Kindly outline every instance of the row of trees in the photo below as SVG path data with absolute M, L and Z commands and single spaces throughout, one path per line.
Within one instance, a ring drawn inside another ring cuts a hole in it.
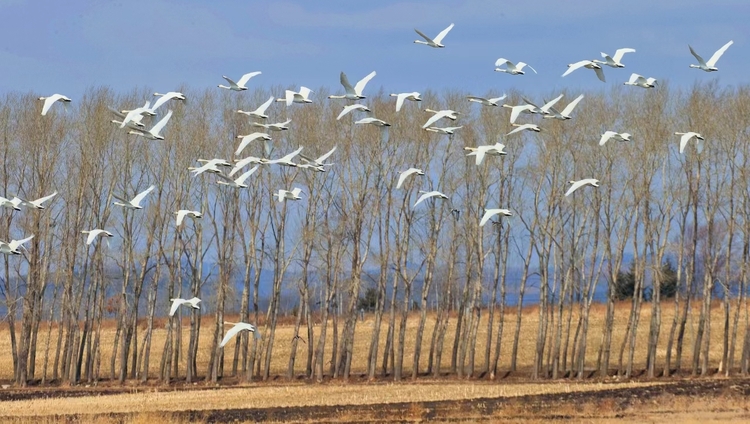
M 255 107 L 270 95 L 266 90 L 238 93 L 181 89 L 189 100 L 168 104 L 175 111 L 160 142 L 144 141 L 115 128 L 108 107 L 129 108 L 142 104 L 151 92 L 142 88 L 123 95 L 106 88 L 91 89 L 66 113 L 59 109 L 40 117 L 36 95 L 12 93 L 0 101 L 0 183 L 4 192 L 32 199 L 56 190 L 61 194 L 43 211 L 2 212 L 0 234 L 4 240 L 35 234 L 25 258 L 2 257 L 2 286 L 16 382 L 43 381 L 145 380 L 157 368 L 159 379 L 216 380 L 227 375 L 268 379 L 283 291 L 292 288 L 299 293 L 295 331 L 309 342 L 292 341 L 287 375 L 299 372 L 320 381 L 325 375 L 347 378 L 351 372 L 359 300 L 369 286 L 374 315 L 367 355 L 368 376 L 389 375 L 397 380 L 424 372 L 439 375 L 443 357 L 450 355 L 450 372 L 466 377 L 487 371 L 494 379 L 500 368 L 500 346 L 512 344 L 508 368 L 516 371 L 524 295 L 531 289 L 540 291 L 532 378 L 557 377 L 569 372 L 581 378 L 591 363 L 601 375 L 614 368 L 630 376 L 636 349 L 646 350 L 648 376 L 686 368 L 698 375 L 709 372 L 710 320 L 723 322 L 722 372 L 748 371 L 750 333 L 745 312 L 750 245 L 749 88 L 722 89 L 711 83 L 683 90 L 661 85 L 658 89 L 588 92 L 570 121 L 544 120 L 541 133 L 502 136 L 511 130 L 506 109 L 471 105 L 462 92 L 423 92 L 425 107 L 459 109 L 462 128 L 450 137 L 420 130 L 428 115 L 410 102 L 397 114 L 392 99 L 382 92 L 367 99 L 375 116 L 392 124 L 388 130 L 354 124 L 351 116 L 336 122 L 342 103 L 323 100 L 328 90 L 321 88 L 313 104 L 271 107 L 269 122 L 291 118 L 291 130 L 274 135 L 272 157 L 283 155 L 301 145 L 310 157 L 339 146 L 326 173 L 283 167 L 262 167 L 242 190 L 217 185 L 212 175 L 192 176 L 187 170 L 199 158 L 232 157 L 237 136 L 255 131 L 237 110 Z M 189 328 L 177 317 L 170 320 L 165 344 L 153 345 L 154 319 L 167 314 L 170 298 L 200 296 L 217 316 L 210 328 L 201 325 L 202 311 L 189 311 Z M 223 349 L 224 314 L 238 285 L 241 321 L 259 323 L 260 340 L 244 333 Z M 625 338 L 613 339 L 616 298 L 624 278 L 632 287 Z M 111 207 L 111 194 L 131 195 L 151 184 L 157 185 L 142 211 Z M 479 167 L 462 147 L 495 143 L 499 135 L 509 155 L 486 158 Z M 705 151 L 678 153 L 676 131 L 699 131 L 706 139 Z M 405 358 L 406 322 L 414 301 L 419 310 L 415 352 Z M 81 230 L 104 228 L 117 234 L 112 244 L 86 245 Z M 592 328 L 590 315 L 595 292 L 606 290 L 604 326 Z M 481 227 L 477 225 L 485 207 L 509 207 L 515 215 Z M 599 135 L 606 129 L 633 133 L 634 142 L 598 145 Z M 175 228 L 173 210 L 200 209 L 205 217 Z M 600 188 L 587 187 L 565 198 L 569 179 L 599 178 Z M 270 193 L 302 186 L 302 201 L 277 203 Z M 420 190 L 439 189 L 451 198 L 412 206 Z M 260 310 L 261 270 L 273 270 L 267 307 Z M 686 322 L 699 304 L 698 330 L 691 346 L 685 346 Z M 426 173 L 395 189 L 397 174 L 413 165 Z M 114 343 L 101 344 L 107 310 L 114 312 Z M 198 339 L 210 339 L 208 367 L 198 369 Z M 478 340 L 480 310 L 487 314 L 487 339 Z M 602 340 L 594 362 L 586 352 L 592 336 Z M 646 345 L 637 345 L 635 334 L 644 325 L 650 330 Z M 719 317 L 709 313 L 716 292 L 723 306 Z M 265 156 L 260 142 L 246 149 L 247 155 Z M 673 308 L 674 321 L 662 322 L 662 308 Z M 519 302 L 505 302 L 510 287 L 518 292 Z M 666 353 L 657 355 L 657 344 L 667 339 Z M 509 93 L 508 103 L 520 104 L 519 93 Z M 626 256 L 633 256 L 631 269 L 623 275 Z M 434 331 L 425 335 L 430 308 Z M 420 351 L 424 337 L 430 337 L 429 352 Z M 298 346 L 304 353 L 302 369 L 297 364 Z M 648 323 L 640 321 L 644 307 L 650 310 Z M 111 350 L 110 362 L 102 363 L 102 351 Z M 37 355 L 43 355 L 43 370 L 36 370 Z M 511 281 L 509 269 L 520 270 Z

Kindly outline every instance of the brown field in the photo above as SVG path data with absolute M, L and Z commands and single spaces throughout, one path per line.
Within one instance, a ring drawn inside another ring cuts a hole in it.
M 518 370 L 528 370 L 532 365 L 538 322 L 538 309 L 532 306 L 524 309 L 521 328 L 518 358 Z M 277 329 L 271 364 L 271 375 L 285 375 L 287 368 L 294 328 L 294 317 L 287 317 Z M 365 321 L 356 325 L 352 375 L 366 373 L 366 357 L 371 335 L 373 316 L 366 316 Z M 604 311 L 604 305 L 594 304 L 592 309 L 587 351 L 587 368 L 593 368 L 601 339 Z M 711 331 L 710 367 L 718 368 L 721 360 L 723 327 L 721 305 L 717 302 L 712 309 Z M 637 336 L 637 344 L 634 361 L 636 370 L 644 368 L 650 315 L 650 305 L 646 303 L 642 309 Z M 612 350 L 612 367 L 617 367 L 619 351 L 625 332 L 630 306 L 626 301 L 617 305 Z M 211 334 L 214 322 L 211 315 L 202 318 L 199 354 L 197 359 L 199 375 L 205 375 L 209 356 Z M 155 378 L 158 371 L 158 363 L 165 341 L 167 320 L 160 318 L 155 320 L 149 376 Z M 515 309 L 506 312 L 499 368 L 501 371 L 509 369 L 513 333 L 515 325 Z M 5 326 L 0 331 L 0 381 L 12 380 L 12 362 L 8 330 Z M 662 311 L 662 324 L 657 361 L 657 369 L 663 362 L 666 350 L 667 337 L 674 314 L 673 304 L 665 301 Z M 114 334 L 114 321 L 105 323 L 102 333 L 101 378 L 107 378 Z M 419 319 L 417 314 L 411 314 L 407 322 L 404 368 L 405 376 L 411 373 L 415 334 Z M 683 354 L 683 367 L 689 366 L 693 350 L 693 344 L 698 317 L 698 307 L 694 307 L 688 317 Z M 481 370 L 484 365 L 484 347 L 487 337 L 486 326 L 488 313 L 483 311 L 477 337 L 477 370 Z M 41 378 L 48 324 L 41 324 L 36 360 L 37 378 Z M 434 321 L 434 315 L 428 315 L 425 334 L 422 345 L 421 373 L 425 370 Z M 450 365 L 450 353 L 456 321 L 453 317 L 450 322 L 440 370 L 446 370 Z M 304 373 L 306 345 L 299 342 L 297 349 L 297 374 Z M 229 375 L 233 358 L 234 346 L 231 342 L 225 352 L 225 376 Z M 183 324 L 183 352 L 187 347 L 189 322 L 185 320 Z M 56 339 L 56 331 L 53 327 L 49 363 L 52 364 Z M 381 355 L 387 333 L 387 324 L 381 327 L 380 351 Z M 325 356 L 329 357 L 332 340 L 330 320 Z M 144 321 L 139 327 L 139 340 L 144 336 L 146 325 Z M 180 375 L 184 377 L 185 355 L 181 355 Z M 570 333 L 575 332 L 576 314 L 574 310 Z M 742 333 L 737 340 L 737 355 L 741 350 Z M 238 317 L 228 316 L 225 321 L 234 322 Z M 302 336 L 307 335 L 303 325 L 300 332 Z M 316 324 L 316 336 L 320 325 Z M 744 322 L 744 314 L 739 321 Z M 570 344 L 574 340 L 571 333 Z
M 354 350 L 353 377 L 349 382 L 333 381 L 322 384 L 310 383 L 300 377 L 304 367 L 304 345 L 300 343 L 296 380 L 288 381 L 284 378 L 293 331 L 292 318 L 278 328 L 272 363 L 272 381 L 243 384 L 232 378 L 226 378 L 218 386 L 206 384 L 159 386 L 155 379 L 145 386 L 131 382 L 118 386 L 103 382 L 95 387 L 37 387 L 0 389 L 0 422 L 37 423 L 62 421 L 107 423 L 122 422 L 168 422 L 339 421 L 377 422 L 439 420 L 454 422 L 494 421 L 511 422 L 542 422 L 565 419 L 583 422 L 747 422 L 750 418 L 750 381 L 714 378 L 693 380 L 674 378 L 625 381 L 616 378 L 583 380 L 525 381 L 526 370 L 495 382 L 480 378 L 467 380 L 448 377 L 437 380 L 422 376 L 417 382 L 391 383 L 387 378 L 369 383 L 359 376 L 365 372 L 365 359 L 373 318 L 369 316 L 358 326 Z M 522 323 L 518 363 L 521 370 L 530 369 L 538 316 L 536 307 L 525 308 Z M 599 342 L 604 306 L 594 305 L 586 366 L 593 367 Z M 711 367 L 718 368 L 721 355 L 722 326 L 719 318 L 722 307 L 715 305 L 711 328 Z M 0 330 L 0 379 L 9 380 L 12 376 L 8 329 Z M 617 306 L 613 359 L 614 368 L 625 329 L 630 304 L 624 303 Z M 636 369 L 643 368 L 650 311 L 644 308 L 638 333 Z M 506 317 L 500 369 L 508 370 L 515 315 L 508 313 Z M 199 372 L 205 374 L 212 317 L 204 316 L 202 326 Z M 406 376 L 410 375 L 414 334 L 418 321 L 418 315 L 411 315 L 408 322 L 405 368 Z M 683 364 L 690 362 L 697 310 L 688 317 Z M 158 363 L 165 337 L 164 320 L 159 318 L 152 354 L 152 364 Z M 661 362 L 674 309 L 670 303 L 663 311 L 663 325 L 659 357 Z M 483 313 L 478 339 L 477 369 L 482 369 L 487 313 Z M 41 374 L 47 323 L 40 332 L 40 350 L 37 359 L 37 379 Z M 114 331 L 110 321 L 103 332 L 102 346 L 111 346 Z M 443 367 L 449 367 L 452 336 L 446 338 Z M 427 356 L 434 317 L 430 317 L 423 347 Z M 231 371 L 232 350 L 228 351 L 225 360 L 225 376 Z M 102 370 L 108 369 L 110 351 L 103 349 Z M 153 376 L 157 371 L 153 364 L 149 373 Z M 387 331 L 384 327 L 381 336 L 383 342 Z

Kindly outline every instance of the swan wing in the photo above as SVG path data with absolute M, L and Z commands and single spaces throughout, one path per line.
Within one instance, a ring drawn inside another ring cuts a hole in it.
M 611 59 L 616 63 L 622 62 L 621 61 L 623 57 L 625 53 L 632 53 L 636 52 L 636 50 L 632 48 L 621 48 L 617 50 L 616 50 L 615 54 Z
M 340 82 L 344 88 L 346 93 L 349 94 L 354 95 L 356 94 L 354 89 L 350 83 L 345 73 L 342 71 L 340 75 Z
M 565 194 L 566 197 L 573 193 L 574 192 L 581 187 L 587 184 L 588 180 L 581 180 L 573 183 L 570 188 L 569 188 Z
M 169 110 L 167 114 L 158 122 L 152 128 L 149 132 L 153 135 L 158 135 L 167 123 L 171 117 L 172 115 L 172 110 Z
M 244 74 L 237 83 L 238 86 L 243 87 L 244 87 L 247 82 L 252 78 L 256 76 L 261 74 L 261 72 L 259 71 L 254 71 L 256 72 L 252 72 Z
M 225 335 L 220 344 L 220 347 L 224 347 L 229 341 L 231 339 L 237 334 L 241 331 L 245 330 L 247 329 L 238 325 L 236 325 L 233 327 L 225 333 Z
M 179 306 L 183 304 L 184 300 L 179 298 L 174 298 L 176 299 L 172 299 L 172 302 L 169 314 L 170 317 L 174 316 L 179 307 Z
M 230 87 L 234 88 L 238 88 L 239 87 L 238 83 L 237 83 L 230 78 L 226 76 L 222 76 L 222 78 L 226 80 L 230 86 Z
M 449 33 L 454 26 L 453 22 L 451 24 L 437 35 L 433 40 L 436 44 L 437 44 L 441 43 L 442 39 Z
M 414 31 L 428 42 L 433 43 L 434 41 L 423 33 L 417 29 L 415 27 Z
M 363 78 L 359 81 L 357 83 L 354 88 L 354 93 L 359 96 L 361 96 L 364 89 L 366 85 L 372 78 L 376 76 L 376 71 L 372 71 L 372 72 Z
M 712 56 L 706 63 L 708 66 L 713 67 L 719 59 L 729 47 L 733 44 L 733 40 L 731 40 L 723 46 L 712 55 Z
M 235 180 L 234 181 L 237 185 L 242 185 L 246 182 L 244 181 L 255 172 L 256 172 L 258 168 L 258 164 L 243 174 Z
M 484 226 L 493 216 L 499 213 L 500 213 L 500 209 L 485 209 L 485 212 L 479 224 L 480 227 Z
M 11 250 L 16 250 L 25 243 L 33 239 L 35 235 L 32 235 L 28 237 L 20 240 L 13 240 L 8 243 L 8 247 L 9 246 Z
M 131 202 L 134 205 L 139 205 L 142 200 L 152 191 L 155 189 L 155 185 L 152 185 L 145 190 L 134 197 Z
M 336 151 L 337 147 L 338 146 L 334 146 L 333 148 L 326 153 L 315 160 L 316 163 L 321 164 L 326 160 Z
M 344 116 L 346 115 L 355 109 L 359 105 L 353 104 L 355 105 L 348 105 L 343 108 L 342 112 L 338 115 L 336 119 L 339 120 Z
M 603 82 L 606 82 L 603 70 L 600 68 L 594 68 L 594 70 L 597 76 L 597 78 Z
M 561 113 L 561 115 L 566 116 L 570 116 L 570 115 L 573 111 L 579 102 L 584 98 L 584 94 L 582 94 L 572 101 L 565 107 Z
M 689 49 L 691 53 L 696 59 L 698 61 L 699 65 L 706 66 L 708 66 L 701 56 L 696 53 L 693 48 L 689 45 Z
M 410 94 L 406 93 L 401 93 L 397 95 L 396 110 L 396 112 L 400 111 L 401 107 L 402 108 L 405 98 Z
M 584 66 L 590 62 L 588 60 L 584 60 L 569 65 L 568 69 L 565 72 L 562 76 L 563 77 L 564 77 L 576 70 Z
M 274 100 L 274 96 L 270 96 L 268 100 L 260 106 L 254 111 L 255 114 L 259 114 L 261 115 L 265 113 L 265 112 Z

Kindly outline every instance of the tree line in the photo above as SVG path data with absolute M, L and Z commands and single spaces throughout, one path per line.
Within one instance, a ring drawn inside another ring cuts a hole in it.
M 256 140 L 241 155 L 279 157 L 301 146 L 313 158 L 337 145 L 326 172 L 262 165 L 243 190 L 218 185 L 213 175 L 194 176 L 187 171 L 200 158 L 234 159 L 237 137 L 255 131 L 238 110 L 256 106 L 283 87 L 235 93 L 179 87 L 189 100 L 166 105 L 174 111 L 160 141 L 145 141 L 116 127 L 109 107 L 133 109 L 152 96 L 144 87 L 120 94 L 107 87 L 91 88 L 68 108 L 40 116 L 38 96 L 13 92 L 0 99 L 0 182 L 6 195 L 36 198 L 55 190 L 60 193 L 45 210 L 1 211 L 0 240 L 35 235 L 23 257 L 2 255 L 1 293 L 5 307 L 16 383 L 145 380 L 157 368 L 159 380 L 214 381 L 230 375 L 246 379 L 268 379 L 284 289 L 297 290 L 298 305 L 287 373 L 322 381 L 325 376 L 347 379 L 352 372 L 355 329 L 365 293 L 374 318 L 366 355 L 368 377 L 416 378 L 420 374 L 499 375 L 501 359 L 515 372 L 526 291 L 540 291 L 531 378 L 585 377 L 591 337 L 602 339 L 594 360 L 596 373 L 632 375 L 636 349 L 646 351 L 648 377 L 684 369 L 705 375 L 713 365 L 725 373 L 749 371 L 750 345 L 746 294 L 750 251 L 749 92 L 746 86 L 721 88 L 715 82 L 676 89 L 665 83 L 650 91 L 622 87 L 587 93 L 568 122 L 521 115 L 523 122 L 539 121 L 542 132 L 512 134 L 507 109 L 467 103 L 467 93 L 452 90 L 422 93 L 424 108 L 460 110 L 455 135 L 444 135 L 420 129 L 430 115 L 409 101 L 397 114 L 392 98 L 382 92 L 367 98 L 374 115 L 392 125 L 386 129 L 354 124 L 353 115 L 335 120 L 345 102 L 326 101 L 327 88 L 319 88 L 312 104 L 271 107 L 269 123 L 291 119 L 289 131 L 274 132 L 268 146 Z M 152 344 L 155 318 L 167 315 L 170 297 L 202 297 L 216 315 L 209 328 L 201 324 L 202 310 L 184 310 L 170 320 L 164 345 Z M 246 334 L 220 349 L 227 306 L 239 294 L 241 321 L 259 324 L 260 339 Z M 156 186 L 140 211 L 111 207 L 112 194 L 130 196 L 152 184 Z M 479 167 L 463 148 L 498 142 L 505 144 L 506 157 L 487 156 Z M 675 131 L 698 131 L 707 139 L 702 153 L 690 146 L 680 155 Z M 709 362 L 711 319 L 722 321 L 722 358 L 719 364 Z M 616 300 L 630 300 L 625 338 L 613 339 Z M 606 290 L 604 326 L 590 327 L 595 290 Z M 110 245 L 100 241 L 87 247 L 82 230 L 105 228 L 115 233 Z M 405 357 L 408 315 L 417 310 L 416 349 Z M 509 208 L 513 215 L 479 227 L 484 208 Z M 597 145 L 605 129 L 632 133 L 633 141 Z M 599 178 L 600 188 L 587 187 L 565 198 L 569 180 Z M 270 297 L 265 308 L 260 307 L 261 270 L 272 270 Z M 174 210 L 199 209 L 204 217 L 175 227 Z M 421 190 L 440 190 L 450 198 L 412 206 Z M 279 203 L 271 193 L 300 186 L 304 199 Z M 114 343 L 101 344 L 107 310 L 114 314 Z M 426 172 L 396 189 L 397 174 L 413 166 Z M 207 367 L 198 369 L 198 339 L 211 340 Z M 689 347 L 685 339 L 688 314 L 698 310 L 696 336 Z M 487 313 L 487 338 L 477 340 L 481 314 Z M 648 328 L 648 343 L 636 345 L 637 328 Z M 521 93 L 508 92 L 507 104 L 522 104 Z M 663 308 L 672 308 L 674 320 L 661 322 Z M 512 345 L 510 358 L 500 358 L 500 345 Z M 510 287 L 518 291 L 518 302 L 506 301 Z M 667 339 L 666 353 L 659 355 L 656 344 Z M 509 267 L 521 269 L 520 277 L 509 279 Z M 713 300 L 721 303 L 721 313 L 710 313 Z M 102 351 L 111 349 L 110 362 L 102 363 Z M 423 338 L 429 338 L 429 353 L 421 350 Z M 444 356 L 450 356 L 450 369 L 441 368 Z M 434 320 L 433 331 L 426 335 L 427 320 Z M 649 322 L 639 320 L 645 307 Z M 179 314 L 190 318 L 186 329 Z M 579 95 L 565 90 L 565 99 Z

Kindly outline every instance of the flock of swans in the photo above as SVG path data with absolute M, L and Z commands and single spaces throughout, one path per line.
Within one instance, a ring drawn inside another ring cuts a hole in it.
M 232 162 L 222 159 L 198 160 L 202 166 L 188 168 L 196 176 L 206 173 L 216 174 L 218 184 L 238 189 L 247 188 L 246 181 L 262 166 L 278 165 L 324 172 L 331 164 L 325 161 L 335 152 L 336 147 L 315 159 L 302 154 L 303 147 L 276 159 L 249 156 Z M 581 94 L 561 110 L 555 109 L 563 94 L 547 102 L 540 107 L 525 98 L 522 105 L 501 104 L 506 95 L 495 98 L 469 96 L 467 101 L 477 103 L 483 107 L 501 107 L 511 109 L 510 122 L 514 128 L 507 136 L 526 131 L 542 131 L 537 124 L 515 122 L 523 115 L 537 114 L 546 119 L 570 120 L 577 105 L 585 97 Z M 171 109 L 148 130 L 142 121 L 145 116 L 156 116 L 159 107 L 170 101 L 183 101 L 187 98 L 180 92 L 153 93 L 158 98 L 152 106 L 148 100 L 142 107 L 130 110 L 111 110 L 118 119 L 110 121 L 131 134 L 151 140 L 164 140 L 162 132 L 172 116 Z M 241 140 L 235 152 L 236 157 L 253 141 L 261 139 L 265 144 L 272 139 L 270 132 L 288 131 L 291 120 L 275 123 L 264 123 L 268 118 L 266 112 L 274 102 L 283 102 L 288 107 L 295 103 L 303 104 L 312 103 L 310 88 L 302 86 L 298 91 L 286 90 L 283 97 L 271 97 L 253 111 L 235 111 L 257 120 L 250 125 L 263 131 L 236 137 Z M 612 56 L 601 52 L 602 59 L 583 60 L 570 64 L 562 77 L 582 68 L 593 70 L 600 81 L 606 81 L 603 67 L 624 68 L 622 61 L 625 54 L 636 52 L 631 48 L 620 48 Z M 364 91 L 369 81 L 377 75 L 374 70 L 352 86 L 344 72 L 339 75 L 344 94 L 327 96 L 332 100 L 343 100 L 354 102 L 365 99 Z M 422 127 L 426 131 L 452 135 L 463 126 L 438 127 L 433 125 L 444 119 L 457 120 L 460 113 L 451 109 L 441 110 L 425 109 L 431 116 Z M 385 129 L 390 124 L 371 115 L 371 111 L 365 104 L 351 103 L 346 105 L 336 119 L 340 119 L 349 114 L 364 113 L 369 115 L 353 122 L 356 126 L 368 124 Z M 468 156 L 474 156 L 476 165 L 481 165 L 486 156 L 506 156 L 503 143 L 465 148 Z M 30 202 L 15 196 L 10 199 L 0 198 L 0 205 L 18 210 L 22 207 L 44 210 L 44 204 L 55 196 L 57 192 Z M 719 71 L 715 64 L 733 42 L 729 41 L 705 61 L 689 46 L 690 52 L 699 63 L 688 66 L 708 72 Z M 495 71 L 516 76 L 525 74 L 524 69 L 537 70 L 523 62 L 499 58 L 495 63 Z M 143 209 L 142 202 L 155 187 L 151 185 L 128 201 L 126 196 L 114 196 L 113 205 L 133 210 Z M 239 92 L 248 90 L 247 83 L 262 72 L 256 71 L 242 75 L 236 82 L 226 76 L 222 77 L 229 85 L 219 84 L 219 88 Z M 422 39 L 413 42 L 435 48 L 445 48 L 443 41 L 455 25 L 451 24 L 432 39 L 416 28 L 416 32 Z M 680 154 L 694 138 L 698 152 L 702 149 L 703 136 L 696 132 L 674 132 L 680 136 Z M 272 194 L 280 202 L 300 200 L 303 192 L 298 186 L 290 189 L 282 188 Z M 407 92 L 389 95 L 396 98 L 395 108 L 398 113 L 407 102 L 421 102 L 420 92 Z M 0 241 L 0 253 L 18 255 L 23 244 L 32 239 L 33 235 L 23 239 L 6 242 Z M 399 173 L 396 188 L 401 189 L 407 181 L 426 174 L 421 168 L 412 167 Z M 170 318 L 184 305 L 199 310 L 200 298 L 194 297 L 190 299 L 171 299 Z M 223 346 L 240 331 L 258 332 L 252 324 L 240 322 L 227 331 L 219 346 Z M 502 208 L 486 208 L 478 225 L 483 226 L 497 216 L 512 216 L 511 210 Z M 599 187 L 599 180 L 592 177 L 571 181 L 565 197 L 586 186 Z M 56 102 L 68 103 L 72 100 L 60 93 L 40 98 L 44 103 L 40 114 L 45 115 Z M 598 144 L 603 145 L 609 141 L 627 142 L 631 140 L 631 134 L 625 132 L 605 131 Z M 436 190 L 420 191 L 413 208 L 429 199 L 451 200 L 448 195 Z M 648 89 L 655 86 L 656 80 L 633 73 L 625 84 Z M 186 218 L 201 219 L 201 211 L 183 209 L 175 212 L 177 227 L 181 226 Z M 98 228 L 84 231 L 87 245 L 91 245 L 98 237 L 114 237 L 111 232 Z M 234 178 L 237 174 L 250 164 L 255 166 Z

